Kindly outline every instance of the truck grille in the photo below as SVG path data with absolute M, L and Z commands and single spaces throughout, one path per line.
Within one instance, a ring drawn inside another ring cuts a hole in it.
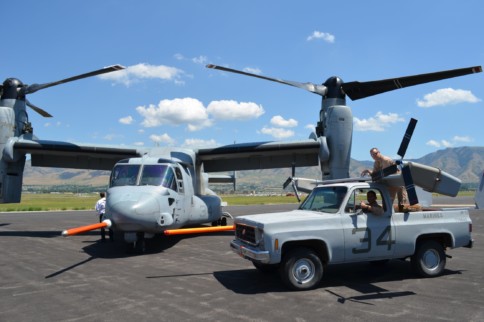
M 235 232 L 236 238 L 237 238 L 252 245 L 256 245 L 257 243 L 255 229 L 254 227 L 238 224 L 236 224 L 236 228 Z

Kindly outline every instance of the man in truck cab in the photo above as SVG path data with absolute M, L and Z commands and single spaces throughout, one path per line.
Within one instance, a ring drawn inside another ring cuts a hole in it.
M 367 193 L 367 202 L 361 201 L 360 206 L 362 210 L 366 213 L 366 212 L 370 212 L 375 215 L 377 216 L 381 216 L 384 212 L 383 207 L 378 204 L 377 200 L 377 196 L 375 192 L 376 191 L 370 190 Z

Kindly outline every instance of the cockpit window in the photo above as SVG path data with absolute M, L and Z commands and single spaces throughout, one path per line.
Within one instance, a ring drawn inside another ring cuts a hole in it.
M 176 184 L 175 175 L 172 168 L 166 165 L 161 165 L 158 164 L 154 165 L 144 165 L 141 176 L 140 181 L 140 185 L 162 186 L 176 191 Z
M 143 170 L 140 181 L 140 185 L 150 185 L 157 186 L 161 185 L 163 177 L 164 177 L 167 167 L 166 165 L 144 165 Z
M 162 186 L 177 191 L 177 187 L 174 170 L 170 166 L 161 164 L 155 164 L 153 165 L 144 165 L 142 168 L 139 183 L 139 185 Z M 132 185 L 136 185 L 139 171 L 140 171 L 140 165 L 124 164 L 118 164 L 113 169 L 110 182 L 110 187 Z
M 168 167 L 165 172 L 161 182 L 161 185 L 164 187 L 171 189 L 175 191 L 177 190 L 176 185 L 176 181 L 174 172 L 172 168 L 170 167 Z
M 307 210 L 318 211 L 328 213 L 336 213 L 340 208 L 347 191 L 347 187 L 321 187 L 319 188 L 315 188 L 302 204 L 300 205 L 299 209 L 303 210 Z
M 110 187 L 121 186 L 132 185 L 136 185 L 136 183 L 140 167 L 140 165 L 132 164 L 117 164 L 112 171 L 110 181 Z

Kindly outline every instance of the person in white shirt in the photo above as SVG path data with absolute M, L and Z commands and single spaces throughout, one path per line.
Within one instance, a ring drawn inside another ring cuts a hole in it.
M 104 219 L 105 209 L 106 199 L 105 192 L 100 192 L 100 199 L 96 202 L 95 207 L 95 209 L 99 216 L 99 222 L 102 222 Z M 105 228 L 101 228 L 101 240 L 104 242 L 106 240 L 105 235 Z M 109 235 L 111 240 L 113 240 L 112 233 L 111 229 L 110 231 L 109 229 Z

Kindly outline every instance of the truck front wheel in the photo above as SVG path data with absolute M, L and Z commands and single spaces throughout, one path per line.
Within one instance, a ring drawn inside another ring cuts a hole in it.
M 257 268 L 260 272 L 265 273 L 272 273 L 276 271 L 279 267 L 279 265 L 277 264 L 264 264 L 256 262 L 252 262 L 255 268 Z
M 423 277 L 434 277 L 440 275 L 443 271 L 445 267 L 446 262 L 446 258 L 443 246 L 439 243 L 433 240 L 429 240 L 422 243 L 418 248 L 415 253 L 411 258 L 411 263 L 415 272 L 419 275 Z
M 282 281 L 289 289 L 296 290 L 308 290 L 316 287 L 321 281 L 323 273 L 323 266 L 320 258 L 313 250 L 306 248 L 296 248 L 289 251 L 283 258 L 280 269 L 280 273 Z

